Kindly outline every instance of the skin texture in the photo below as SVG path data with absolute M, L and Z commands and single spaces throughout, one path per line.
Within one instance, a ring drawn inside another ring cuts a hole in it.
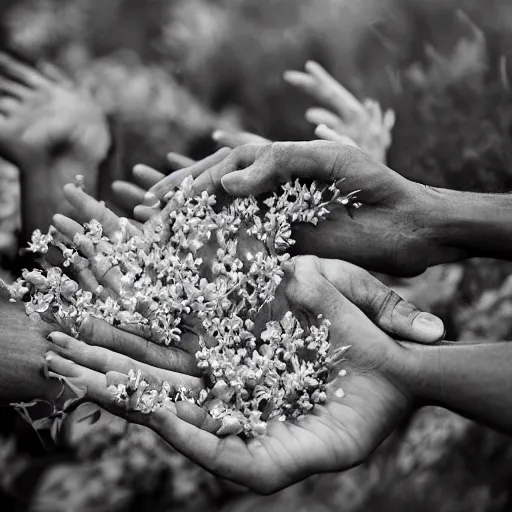
M 335 181 L 343 194 L 359 191 L 356 198 L 365 205 L 361 208 L 339 206 L 332 209 L 328 219 L 317 226 L 297 225 L 293 232 L 296 243 L 292 250 L 296 254 L 305 254 L 313 252 L 318 257 L 343 259 L 368 269 L 396 275 L 411 276 L 422 272 L 430 265 L 462 257 L 462 252 L 432 241 L 428 221 L 434 202 L 425 186 L 407 180 L 384 165 L 352 147 L 325 141 L 245 145 L 235 149 L 221 162 L 209 168 L 195 179 L 196 192 L 203 190 L 215 191 L 223 189 L 233 196 L 258 195 L 277 189 L 282 183 L 298 178 L 306 180 L 314 179 L 328 183 Z
M 510 376 L 510 362 L 512 358 L 512 347 L 510 342 L 467 342 L 444 343 L 440 346 L 422 347 L 411 344 L 407 346 L 414 355 L 414 363 L 407 371 L 406 381 L 410 386 L 416 396 L 425 403 L 442 406 L 462 415 L 508 434 L 512 433 L 512 403 L 511 399 L 512 383 Z
M 150 416 L 128 414 L 126 418 L 141 422 L 153 428 L 180 451 L 221 476 L 251 486 L 262 492 L 271 492 L 316 472 L 342 469 L 359 463 L 385 438 L 411 405 L 407 390 L 399 388 L 391 377 L 391 368 L 402 366 L 401 357 L 405 352 L 389 336 L 386 343 L 365 346 L 366 341 L 374 339 L 357 328 L 362 345 L 360 350 L 354 350 L 348 377 L 340 379 L 335 371 L 329 391 L 332 402 L 298 424 L 272 423 L 269 438 L 244 443 L 236 437 L 220 439 L 213 434 L 220 425 L 199 408 L 187 403 L 177 403 L 174 411 L 160 411 Z M 344 288 L 351 300 L 357 303 L 382 327 L 397 336 L 410 338 L 419 335 L 415 323 L 423 314 L 403 301 L 366 272 L 346 263 L 305 257 L 296 259 L 290 263 L 283 296 L 287 302 L 286 308 L 293 307 L 314 318 L 319 314 L 338 319 L 333 332 L 334 346 L 345 344 L 347 317 L 354 315 L 359 321 L 367 317 L 339 292 L 338 288 Z M 114 413 L 126 416 L 106 390 L 107 384 L 120 379 L 131 369 L 140 369 L 148 380 L 158 382 L 164 379 L 172 385 L 194 387 L 194 381 L 184 375 L 143 364 L 134 357 L 129 359 L 105 347 L 94 347 L 59 333 L 52 333 L 53 347 L 46 357 L 48 368 L 67 377 L 76 385 L 87 390 L 89 398 Z M 66 190 L 68 198 L 80 215 L 100 219 L 107 234 L 115 231 L 116 218 L 105 207 L 75 188 L 69 186 Z M 442 323 L 434 321 L 434 333 L 430 322 L 430 341 L 438 339 L 443 333 Z M 336 392 L 341 384 L 350 397 L 345 402 Z M 369 321 L 368 333 L 380 331 Z M 216 459 L 216 453 L 226 453 L 226 458 Z
M 365 460 L 415 404 L 437 404 L 508 433 L 512 432 L 512 400 L 509 364 L 512 353 L 511 343 L 462 343 L 427 346 L 396 341 L 377 326 L 348 298 L 362 283 L 351 269 L 309 256 L 294 259 L 286 287 L 286 296 L 291 303 L 313 318 L 319 314 L 332 319 L 331 338 L 333 348 L 349 344 L 342 363 L 347 375 L 338 374 L 340 366 L 334 364 L 328 388 L 328 401 L 300 422 L 270 422 L 267 436 L 245 442 L 235 436 L 220 438 L 214 435 L 217 425 L 200 408 L 180 403 L 149 415 L 127 412 L 116 403 L 104 387 L 109 383 L 122 381 L 126 376 L 115 371 L 104 373 L 79 360 L 79 348 L 73 355 L 69 352 L 63 357 L 51 351 L 47 357 L 49 368 L 69 377 L 76 384 L 86 388 L 88 397 L 117 415 L 148 426 L 153 429 L 175 448 L 215 474 L 264 493 L 271 493 L 316 473 L 338 471 L 349 468 Z
M 512 237 L 509 219 L 512 214 L 512 203 L 510 194 L 481 194 L 428 187 L 408 180 L 355 148 L 326 141 L 280 142 L 269 144 L 251 144 L 235 148 L 219 163 L 210 167 L 195 178 L 194 186 L 197 192 L 204 190 L 215 192 L 222 189 L 234 196 L 258 195 L 277 190 L 282 183 L 298 178 L 305 180 L 314 179 L 328 183 L 335 181 L 343 195 L 360 190 L 355 197 L 364 205 L 358 209 L 347 207 L 334 208 L 326 221 L 316 226 L 302 225 L 292 228 L 297 243 L 292 249 L 295 254 L 313 253 L 320 257 L 343 259 L 368 269 L 399 276 L 413 276 L 421 273 L 430 266 L 475 256 L 512 259 L 512 249 L 501 241 Z
M 336 319 L 332 326 L 332 338 L 334 347 L 342 346 L 347 338 L 353 340 L 356 326 L 359 343 L 351 349 L 351 356 L 343 365 L 349 373 L 344 377 L 338 376 L 339 366 L 334 367 L 327 403 L 298 423 L 270 422 L 268 436 L 246 442 L 235 436 L 220 438 L 212 433 L 218 426 L 200 409 L 185 403 L 177 403 L 174 410 L 162 409 L 148 416 L 122 411 L 105 388 L 107 383 L 120 377 L 118 373 L 104 373 L 76 363 L 53 352 L 46 357 L 50 369 L 68 377 L 76 384 L 87 388 L 88 397 L 113 412 L 147 425 L 156 431 L 179 451 L 220 476 L 251 487 L 263 493 L 273 492 L 317 472 L 342 470 L 362 462 L 382 441 L 407 412 L 412 404 L 408 391 L 397 384 L 391 376 L 401 372 L 402 358 L 406 351 L 388 337 L 385 343 L 374 343 L 376 333 L 381 331 L 371 322 L 366 322 L 362 331 L 360 327 L 365 315 L 339 293 L 336 280 L 330 281 L 331 267 L 323 267 L 317 258 L 305 257 L 294 261 L 286 289 L 286 296 L 291 303 L 313 318 L 320 314 Z M 346 393 L 344 397 L 337 391 L 341 385 Z M 352 317 L 357 324 L 346 321 Z

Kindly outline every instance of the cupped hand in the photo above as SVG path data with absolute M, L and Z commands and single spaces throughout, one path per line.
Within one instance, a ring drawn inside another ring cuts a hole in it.
M 278 190 L 281 184 L 297 179 L 316 180 L 330 184 L 335 181 L 342 194 L 357 192 L 356 197 L 362 205 L 359 209 L 350 204 L 333 206 L 327 219 L 316 226 L 301 224 L 293 226 L 293 233 L 296 243 L 291 249 L 294 254 L 313 254 L 320 257 L 343 259 L 368 269 L 403 276 L 417 275 L 432 265 L 465 257 L 463 252 L 444 245 L 435 238 L 434 221 L 444 217 L 446 205 L 439 201 L 434 190 L 406 179 L 389 168 L 353 147 L 325 141 L 305 142 L 278 142 L 270 144 L 250 144 L 233 149 L 219 162 L 196 176 L 194 184 L 196 192 L 207 190 L 212 193 L 223 189 L 233 196 L 259 195 Z
M 346 138 L 353 141 L 362 151 L 385 163 L 387 150 L 391 144 L 391 132 L 395 123 L 395 115 L 393 111 L 389 110 L 383 113 L 379 103 L 373 100 L 368 100 L 361 102 L 322 67 L 318 63 L 310 61 L 305 64 L 305 72 L 295 71 L 287 71 L 284 75 L 285 80 L 292 85 L 304 91 L 323 106 L 307 109 L 305 116 L 307 121 L 318 127 L 315 133 L 318 137 L 337 142 Z
M 398 336 L 408 336 L 420 312 L 402 301 L 365 272 L 349 264 L 310 257 L 301 257 L 291 260 L 284 292 L 288 303 L 314 320 L 320 315 L 331 320 L 331 341 L 333 360 L 325 404 L 316 406 L 313 412 L 298 422 L 269 421 L 267 436 L 245 441 L 236 436 L 220 437 L 215 435 L 220 423 L 200 408 L 187 402 L 175 402 L 148 415 L 126 410 L 118 404 L 107 389 L 107 384 L 122 382 L 133 361 L 128 362 L 120 355 L 105 352 L 100 359 L 101 365 L 88 361 L 86 344 L 60 334 L 50 336 L 68 347 L 59 354 L 51 353 L 47 358 L 50 369 L 68 377 L 77 385 L 87 389 L 87 397 L 114 413 L 152 428 L 176 449 L 216 475 L 264 493 L 271 493 L 317 473 L 344 470 L 364 461 L 392 431 L 412 405 L 413 399 L 401 381 L 401 376 L 410 366 L 408 352 L 370 320 L 354 303 L 362 304 L 370 317 Z M 161 382 L 162 375 L 151 369 L 139 366 L 148 382 Z M 167 374 L 168 382 L 172 387 L 177 387 L 176 375 Z
M 58 160 L 78 161 L 94 168 L 104 159 L 110 146 L 111 138 L 104 114 L 86 91 L 80 89 L 57 68 L 49 64 L 33 67 L 6 53 L 0 53 L 0 154 L 20 167 L 23 172 L 37 164 L 41 166 L 50 164 Z

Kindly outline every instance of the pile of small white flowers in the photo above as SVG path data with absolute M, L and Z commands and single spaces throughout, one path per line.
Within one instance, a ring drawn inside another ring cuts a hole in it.
M 91 269 L 95 275 L 103 276 L 102 284 L 92 291 L 82 288 L 59 268 L 43 264 L 43 270 L 26 271 L 10 288 L 12 300 L 28 300 L 25 305 L 28 316 L 58 324 L 61 329 L 75 335 L 84 317 L 93 316 L 157 343 L 190 350 L 185 341 L 192 333 L 199 341 L 195 349 L 198 367 L 204 372 L 207 387 L 199 393 L 175 388 L 166 383 L 154 388 L 140 373 L 130 372 L 127 383 L 110 387 L 116 397 L 135 410 L 150 413 L 170 400 L 189 400 L 207 409 L 213 418 L 223 420 L 218 435 L 241 434 L 248 437 L 266 434 L 266 421 L 299 418 L 326 399 L 325 388 L 328 371 L 329 321 L 320 317 L 311 325 L 303 325 L 291 310 L 277 320 L 266 321 L 271 315 L 271 304 L 284 277 L 284 265 L 290 256 L 285 252 L 292 244 L 292 224 L 305 222 L 316 224 L 328 215 L 330 205 L 357 205 L 352 194 L 342 197 L 337 186 L 302 185 L 298 182 L 285 184 L 280 192 L 261 202 L 252 197 L 235 199 L 228 205 L 219 207 L 213 194 L 194 195 L 192 177 L 166 196 L 167 205 L 160 214 L 145 224 L 140 232 L 124 218 L 115 236 L 107 239 L 99 222 L 94 220 L 84 225 L 84 234 L 76 234 L 72 244 L 62 243 L 62 237 L 35 232 L 29 249 L 44 254 L 50 242 L 60 248 L 65 259 L 63 266 L 80 270 Z

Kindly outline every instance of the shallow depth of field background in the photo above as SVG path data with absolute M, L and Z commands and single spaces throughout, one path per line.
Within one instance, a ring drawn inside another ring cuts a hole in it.
M 397 120 L 388 165 L 405 176 L 427 184 L 467 190 L 504 192 L 512 190 L 512 0 L 1 0 L 0 7 L 1 37 L 35 57 L 44 57 L 60 64 L 80 82 L 88 85 L 108 113 L 128 177 L 131 166 L 139 161 L 162 167 L 166 153 L 171 150 L 199 158 L 216 149 L 209 135 L 216 128 L 245 129 L 275 140 L 313 139 L 313 129 L 303 120 L 309 99 L 283 82 L 282 72 L 302 68 L 307 59 L 317 60 L 360 98 L 371 97 L 396 110 Z M 151 433 L 143 430 L 132 431 L 129 442 L 112 438 L 107 431 L 72 452 L 44 452 L 32 431 L 15 418 L 3 421 L 0 449 L 0 481 L 2 510 L 72 511 L 169 510 L 298 511 L 512 511 L 512 448 L 511 439 L 440 409 L 426 407 L 405 422 L 366 464 L 342 474 L 317 476 L 271 497 L 259 497 L 219 482 L 160 445 Z M 432 269 L 414 280 L 388 280 L 410 301 L 441 316 L 448 327 L 448 339 L 512 339 L 512 264 L 487 260 L 474 260 Z M 461 7 L 486 37 L 480 40 L 456 17 L 456 10 Z

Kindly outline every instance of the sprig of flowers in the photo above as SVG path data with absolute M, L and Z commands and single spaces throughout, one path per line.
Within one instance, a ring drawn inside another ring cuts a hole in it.
M 205 193 L 194 195 L 192 178 L 188 178 L 165 198 L 167 203 L 161 214 L 148 222 L 141 232 L 135 232 L 126 221 L 121 222 L 117 233 L 111 238 L 105 237 L 101 224 L 94 220 L 84 225 L 84 233 L 75 236 L 72 244 L 63 242 L 51 232 L 47 235 L 35 232 L 30 249 L 45 253 L 52 242 L 63 251 L 66 266 L 82 269 L 89 267 L 102 283 L 94 290 L 85 290 L 58 268 L 46 265 L 43 270 L 26 271 L 10 289 L 13 300 L 28 299 L 25 305 L 28 317 L 56 323 L 64 331 L 76 335 L 84 318 L 91 316 L 102 319 L 120 328 L 136 332 L 157 343 L 180 347 L 185 330 L 199 335 L 199 349 L 196 354 L 197 363 L 210 387 L 199 394 L 172 388 L 167 382 L 155 388 L 140 374 L 130 373 L 126 381 L 109 387 L 113 394 L 130 408 L 146 413 L 167 405 L 170 400 L 189 400 L 206 408 L 213 417 L 223 421 L 218 434 L 264 435 L 268 420 L 299 419 L 317 404 L 325 401 L 329 321 L 320 317 L 313 326 L 303 325 L 291 310 L 278 319 L 263 322 L 283 280 L 285 263 L 290 256 L 284 251 L 293 244 L 292 224 L 302 222 L 316 224 L 327 217 L 333 205 L 357 205 L 354 194 L 342 196 L 337 185 L 289 183 L 284 185 L 280 194 L 274 194 L 261 202 L 252 197 L 236 199 L 229 205 L 218 208 L 215 196 Z

